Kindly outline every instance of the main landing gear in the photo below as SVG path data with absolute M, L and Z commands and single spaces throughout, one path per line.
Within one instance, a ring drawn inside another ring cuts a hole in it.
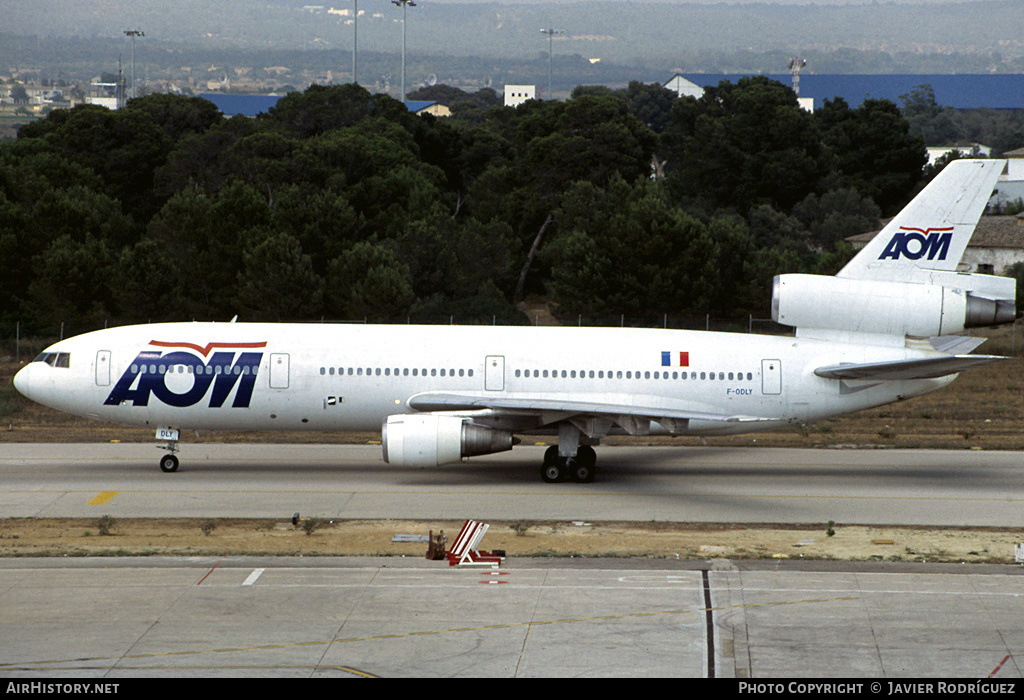
M 564 422 L 559 425 L 559 441 L 557 446 L 551 446 L 545 452 L 544 459 L 541 469 L 541 478 L 548 483 L 554 483 L 570 480 L 579 483 L 589 483 L 593 481 L 596 473 L 596 451 L 589 445 L 581 444 L 581 430 L 571 423 Z
M 555 483 L 569 480 L 581 483 L 589 483 L 593 481 L 596 471 L 596 451 L 588 445 L 582 445 L 578 447 L 576 455 L 563 457 L 559 455 L 558 446 L 551 446 L 545 452 L 544 460 L 541 470 L 541 478 L 548 483 Z

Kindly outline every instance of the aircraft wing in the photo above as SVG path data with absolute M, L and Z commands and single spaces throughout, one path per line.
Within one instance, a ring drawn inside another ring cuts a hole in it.
M 821 367 L 814 370 L 814 374 L 820 377 L 832 379 L 879 380 L 903 380 L 936 378 L 983 366 L 1010 358 L 988 355 L 948 355 L 922 359 L 890 361 L 858 364 L 840 364 Z
M 660 418 L 680 421 L 695 420 L 726 422 L 751 422 L 777 420 L 758 416 L 705 412 L 659 406 L 645 406 L 639 403 L 623 404 L 553 398 L 521 398 L 435 392 L 425 392 L 409 398 L 408 405 L 417 411 L 447 411 L 493 409 L 518 413 L 539 414 L 558 414 L 608 416 L 631 416 L 656 420 Z

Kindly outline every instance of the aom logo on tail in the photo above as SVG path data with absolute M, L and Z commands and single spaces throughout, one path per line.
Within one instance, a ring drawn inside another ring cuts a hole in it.
M 954 227 L 932 228 L 924 229 L 901 226 L 899 231 L 895 233 L 880 256 L 879 260 L 891 259 L 897 260 L 903 257 L 912 260 L 918 260 L 926 256 L 928 260 L 945 260 L 952 240 Z
M 162 403 L 176 407 L 194 406 L 209 396 L 208 407 L 221 408 L 234 390 L 231 407 L 249 407 L 259 366 L 263 356 L 263 352 L 246 352 L 241 350 L 265 348 L 267 342 L 237 343 L 212 342 L 203 347 L 192 343 L 155 341 L 148 345 L 161 348 L 181 348 L 166 354 L 155 350 L 143 350 L 122 375 L 105 401 L 104 405 L 117 405 L 130 401 L 135 406 L 148 406 L 151 395 Z

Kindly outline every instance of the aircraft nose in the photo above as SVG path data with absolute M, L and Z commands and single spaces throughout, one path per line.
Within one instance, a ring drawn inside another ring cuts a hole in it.
M 31 398 L 31 374 L 32 368 L 30 364 L 18 371 L 14 377 L 13 383 L 17 391 L 27 398 Z

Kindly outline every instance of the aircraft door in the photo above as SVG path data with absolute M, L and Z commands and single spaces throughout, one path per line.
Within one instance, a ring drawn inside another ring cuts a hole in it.
M 485 359 L 485 390 L 492 391 L 504 391 L 504 356 L 487 356 Z
M 288 354 L 284 353 L 271 353 L 270 358 L 269 383 L 270 389 L 287 389 L 289 386 L 289 369 L 290 359 Z
M 95 367 L 95 381 L 97 386 L 110 386 L 110 373 L 111 351 L 107 350 L 101 350 L 97 352 Z
M 776 359 L 762 359 L 762 393 L 766 395 L 777 395 L 782 393 L 781 361 Z

